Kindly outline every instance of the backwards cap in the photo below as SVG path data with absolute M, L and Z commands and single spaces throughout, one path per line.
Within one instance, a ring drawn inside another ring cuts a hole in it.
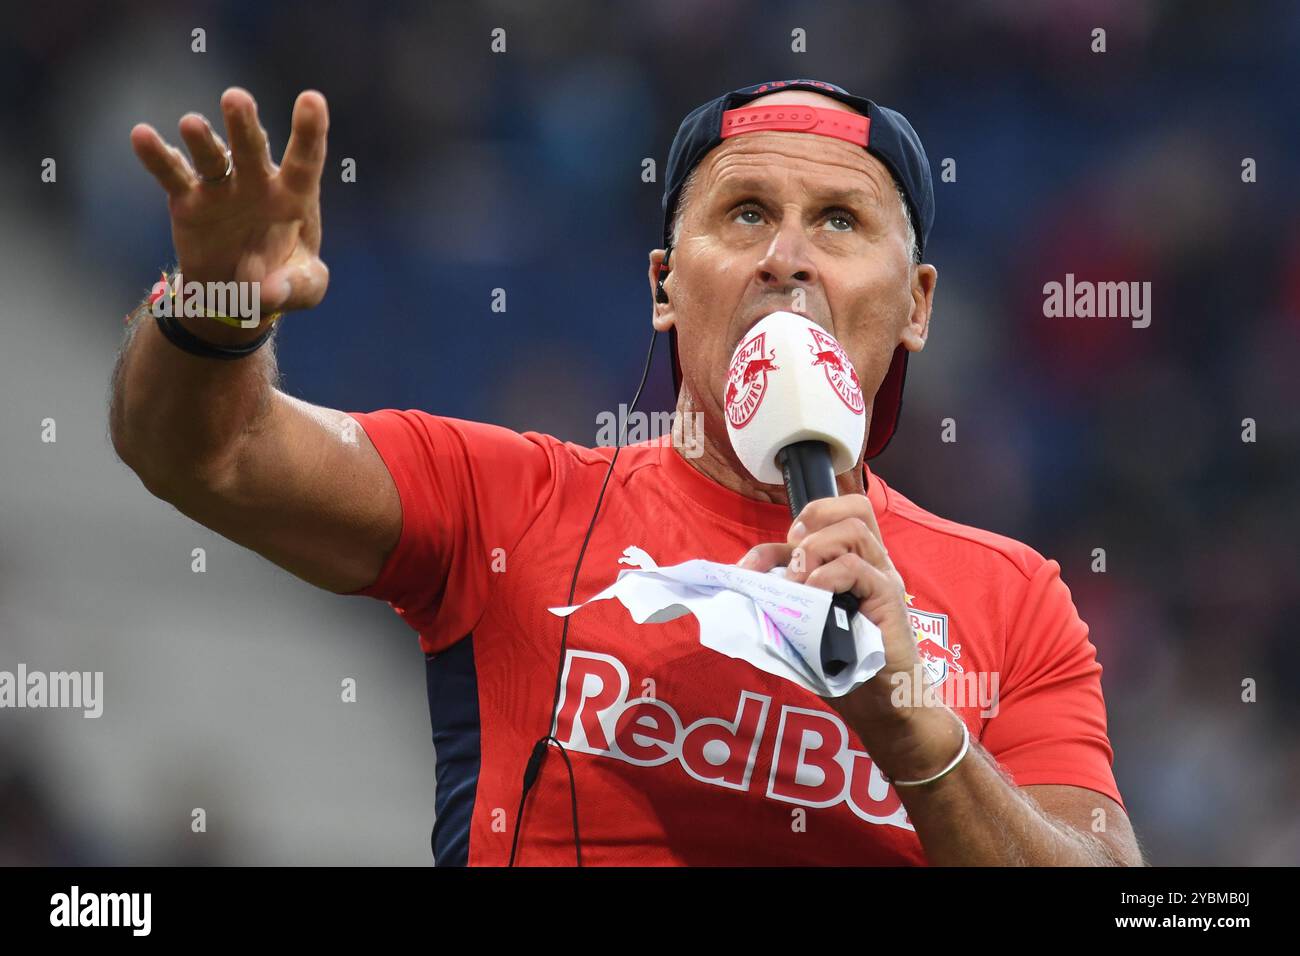
M 808 78 L 764 83 L 732 91 L 694 109 L 682 122 L 670 148 L 663 201 L 663 247 L 670 250 L 672 225 L 683 185 L 690 173 L 709 151 L 731 136 L 762 130 L 799 131 L 831 136 L 859 144 L 884 164 L 903 191 L 922 256 L 934 219 L 934 192 L 929 162 L 915 130 L 902 114 L 851 94 L 836 85 Z M 870 459 L 885 449 L 898 424 L 908 353 L 901 344 L 896 350 L 887 373 L 875 397 L 865 456 Z M 767 104 L 745 107 L 752 99 L 775 92 L 798 89 L 820 93 L 856 109 L 862 116 L 838 110 L 827 110 L 802 104 Z M 680 392 L 681 372 L 675 327 L 670 332 L 674 392 Z

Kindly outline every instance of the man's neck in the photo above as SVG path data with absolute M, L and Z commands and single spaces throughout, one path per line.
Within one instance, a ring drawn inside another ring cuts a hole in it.
M 787 504 L 788 498 L 784 485 L 759 483 L 739 461 L 731 447 L 724 423 L 710 410 L 701 408 L 684 382 L 679 394 L 673 426 L 673 448 L 695 469 L 718 484 L 751 499 L 774 503 Z M 838 476 L 836 482 L 840 495 L 865 494 L 862 468 L 858 467 Z M 690 443 L 683 440 L 684 422 L 696 422 L 698 413 L 702 421 L 702 427 L 689 429 Z M 685 451 L 689 446 L 692 452 L 688 455 Z

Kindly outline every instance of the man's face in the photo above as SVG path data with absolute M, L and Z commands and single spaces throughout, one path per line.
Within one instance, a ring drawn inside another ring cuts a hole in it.
M 909 259 L 907 223 L 889 170 L 860 146 L 817 134 L 765 131 L 733 136 L 711 151 L 697 167 L 696 183 L 686 203 L 680 240 L 671 255 L 665 287 L 670 303 L 655 305 L 655 325 L 662 331 L 676 325 L 683 380 L 695 410 L 702 411 L 713 440 L 729 450 L 722 409 L 729 359 L 746 332 L 763 317 L 777 310 L 800 312 L 835 336 L 851 357 L 867 397 L 876 393 L 899 343 L 915 352 L 924 347 L 936 274 L 931 265 L 913 266 Z M 780 102 L 849 109 L 836 100 L 808 91 L 788 91 L 754 99 L 750 105 Z M 663 250 L 650 254 L 652 288 Z

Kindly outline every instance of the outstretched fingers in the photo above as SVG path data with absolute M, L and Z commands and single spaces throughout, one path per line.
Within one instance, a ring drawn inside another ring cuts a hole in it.
M 261 126 L 258 118 L 256 103 L 247 91 L 237 87 L 232 87 L 224 92 L 221 99 L 221 108 L 227 131 L 236 175 L 247 181 L 269 178 L 274 171 L 265 130 Z
M 293 110 L 291 134 L 282 160 L 280 175 L 286 186 L 295 192 L 302 194 L 314 192 L 319 184 L 325 162 L 328 124 L 328 111 L 325 99 L 318 91 L 306 90 L 298 96 Z
M 225 145 L 206 119 L 198 113 L 188 113 L 179 121 L 179 132 L 189 151 L 195 171 L 200 179 L 211 182 L 222 181 L 228 167 L 228 153 Z
M 133 150 L 143 165 L 158 182 L 171 198 L 177 198 L 188 192 L 196 183 L 195 173 L 179 150 L 168 145 L 151 125 L 140 123 L 133 128 L 130 135 Z

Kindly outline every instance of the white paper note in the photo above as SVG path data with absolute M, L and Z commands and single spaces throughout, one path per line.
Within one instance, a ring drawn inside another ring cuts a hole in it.
M 841 697 L 875 675 L 886 663 L 880 629 L 860 614 L 854 614 L 852 626 L 857 657 L 837 675 L 829 678 L 821 669 L 821 637 L 833 594 L 785 579 L 784 567 L 763 573 L 697 558 L 671 567 L 620 571 L 617 581 L 580 605 L 548 609 L 558 616 L 565 616 L 594 601 L 618 598 L 637 624 L 666 622 L 691 612 L 699 622 L 701 644 L 717 652 L 747 662 L 768 673 L 790 680 L 807 690 L 824 697 Z

